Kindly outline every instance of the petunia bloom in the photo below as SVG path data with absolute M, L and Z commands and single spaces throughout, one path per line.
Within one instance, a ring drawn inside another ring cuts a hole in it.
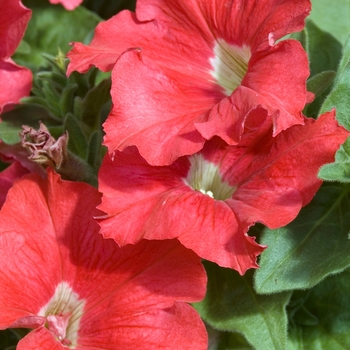
M 32 79 L 32 75 L 29 69 L 19 66 L 12 61 L 10 57 L 13 55 L 23 36 L 29 20 L 31 16 L 31 11 L 25 7 L 23 5 L 20 0 L 0 0 L 1 9 L 0 14 L 0 82 L 1 86 L 0 99 L 0 114 L 7 105 L 16 104 L 20 98 L 28 95 L 31 89 Z
M 112 240 L 106 240 L 98 234 L 99 228 L 92 216 L 101 197 L 96 189 L 87 184 L 62 181 L 53 171 L 49 171 L 47 180 L 31 173 L 17 181 L 9 192 L 0 214 L 0 267 L 2 272 L 0 278 L 0 328 L 17 327 L 34 329 L 18 343 L 17 350 L 63 350 L 68 348 L 80 350 L 97 349 L 207 349 L 207 337 L 205 328 L 198 314 L 187 302 L 199 301 L 205 295 L 206 275 L 198 257 L 175 240 L 157 242 L 147 241 L 121 248 Z
M 120 246 L 137 242 L 142 238 L 159 240 L 163 239 L 178 238 L 183 245 L 191 249 L 203 258 L 215 262 L 221 266 L 235 269 L 242 275 L 248 268 L 257 268 L 256 257 L 264 248 L 256 243 L 253 237 L 247 235 L 248 228 L 256 222 L 260 222 L 271 228 L 276 228 L 286 225 L 296 217 L 302 207 L 309 203 L 322 183 L 316 176 L 321 165 L 332 162 L 336 151 L 349 134 L 343 127 L 338 126 L 333 111 L 321 116 L 317 121 L 305 118 L 303 126 L 296 125 L 272 138 L 271 122 L 267 119 L 260 123 L 248 125 L 238 146 L 230 146 L 217 137 L 208 141 L 200 152 L 190 156 L 181 157 L 170 166 L 151 166 L 140 156 L 135 147 L 131 147 L 122 152 L 115 152 L 113 160 L 107 155 L 102 165 L 99 176 L 100 190 L 103 194 L 102 203 L 98 208 L 107 214 L 100 217 L 101 232 L 105 238 L 113 238 Z
M 63 5 L 65 9 L 69 10 L 73 10 L 80 5 L 83 1 L 84 0 L 50 0 L 50 3 L 53 4 L 62 4 L 62 7 Z
M 273 118 L 273 135 L 277 134 L 293 125 L 303 123 L 302 110 L 310 97 L 306 90 L 306 80 L 309 75 L 307 55 L 298 41 L 290 40 L 276 41 L 289 33 L 301 30 L 311 7 L 310 0 L 237 0 L 233 1 L 211 0 L 206 1 L 192 0 L 138 0 L 135 14 L 125 10 L 109 20 L 98 25 L 93 39 L 89 47 L 77 42 L 68 55 L 71 61 L 68 70 L 68 74 L 75 70 L 86 72 L 93 64 L 104 71 L 112 70 L 112 96 L 114 107 L 104 126 L 106 134 L 104 141 L 110 152 L 124 149 L 128 146 L 136 145 L 141 155 L 152 165 L 169 165 L 180 156 L 194 154 L 202 148 L 206 140 L 216 135 L 232 145 L 237 144 L 244 130 L 244 123 L 266 109 Z

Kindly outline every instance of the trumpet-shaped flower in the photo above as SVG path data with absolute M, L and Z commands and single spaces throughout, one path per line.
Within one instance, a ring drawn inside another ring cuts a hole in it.
M 303 123 L 301 112 L 310 97 L 306 90 L 306 80 L 309 74 L 307 56 L 300 44 L 294 40 L 276 41 L 289 33 L 303 29 L 305 17 L 309 14 L 311 5 L 309 0 L 242 0 L 228 1 L 210 0 L 206 1 L 192 0 L 138 0 L 135 13 L 124 11 L 97 27 L 94 38 L 88 47 L 77 42 L 69 54 L 70 62 L 68 73 L 74 70 L 85 72 L 93 65 L 105 71 L 113 69 L 111 90 L 114 107 L 104 126 L 106 134 L 104 141 L 111 153 L 135 144 L 141 154 L 151 165 L 169 165 L 180 156 L 194 154 L 203 147 L 205 140 L 217 135 L 231 145 L 237 144 L 243 132 L 246 120 L 254 117 L 265 109 L 273 116 L 273 130 L 274 136 L 293 125 Z
M 9 57 L 13 55 L 23 36 L 29 20 L 31 16 L 31 11 L 22 5 L 21 0 L 1 0 L 0 3 L 1 7 L 0 16 L 0 83 L 2 87 L 0 94 L 0 112 L 2 112 L 6 105 L 10 105 L 18 102 L 20 98 L 28 95 L 31 89 L 32 79 L 32 75 L 29 69 L 19 66 L 13 62 Z
M 101 232 L 105 238 L 114 238 L 120 246 L 135 243 L 143 238 L 156 240 L 174 238 L 178 238 L 183 245 L 191 249 L 203 258 L 217 263 L 222 266 L 235 269 L 242 274 L 249 268 L 257 267 L 256 257 L 264 248 L 256 243 L 253 238 L 247 235 L 248 228 L 256 222 L 260 222 L 271 228 L 276 228 L 286 225 L 296 217 L 302 207 L 309 203 L 322 183 L 316 176 L 321 165 L 332 162 L 334 155 L 340 144 L 344 142 L 349 133 L 334 120 L 334 111 L 321 116 L 317 121 L 305 118 L 303 126 L 296 125 L 272 138 L 271 122 L 267 119 L 261 123 L 246 125 L 246 129 L 239 144 L 231 147 L 217 137 L 208 141 L 200 152 L 190 156 L 181 157 L 170 166 L 150 166 L 140 155 L 135 147 L 131 147 L 122 152 L 115 152 L 113 160 L 106 156 L 99 175 L 100 190 L 103 194 L 102 203 L 99 208 L 107 214 L 100 217 Z
M 47 179 L 41 179 L 38 175 L 30 174 L 17 181 L 9 192 L 0 214 L 0 265 L 1 269 L 0 298 L 0 329 L 11 327 L 34 328 L 18 345 L 17 350 L 81 349 L 172 349 L 177 348 L 206 349 L 207 343 L 205 328 L 195 310 L 185 302 L 199 301 L 204 295 L 206 282 L 205 272 L 197 256 L 174 240 L 158 242 L 144 241 L 120 249 L 113 240 L 106 240 L 98 234 L 99 228 L 92 216 L 101 198 L 97 190 L 87 184 L 62 181 L 54 172 L 49 171 Z

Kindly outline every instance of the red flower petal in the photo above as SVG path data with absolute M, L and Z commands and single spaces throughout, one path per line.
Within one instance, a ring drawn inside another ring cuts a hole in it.
M 7 59 L 14 53 L 22 38 L 26 29 L 29 20 L 31 16 L 31 10 L 30 10 L 23 6 L 20 0 L 7 0 L 2 3 L 0 15 L 0 44 L 0 59 Z M 3 90 L 3 84 L 2 87 Z
M 100 171 L 100 189 L 103 194 L 102 204 L 98 207 L 108 215 L 100 220 L 103 235 L 114 239 L 121 245 L 138 242 L 141 238 L 152 239 L 162 239 L 177 238 L 187 247 L 193 250 L 201 257 L 215 262 L 222 266 L 234 268 L 242 274 L 249 268 L 256 267 L 256 256 L 264 249 L 246 235 L 249 226 L 259 221 L 273 228 L 284 226 L 295 218 L 302 207 L 309 203 L 321 184 L 321 180 L 316 177 L 320 166 L 333 160 L 336 151 L 349 134 L 344 128 L 338 126 L 332 111 L 323 115 L 317 121 L 305 118 L 305 126 L 294 126 L 272 138 L 272 126 L 269 120 L 255 124 L 251 123 L 237 146 L 229 146 L 218 139 L 208 141 L 201 152 L 196 155 L 180 158 L 170 166 L 155 167 L 150 165 L 140 156 L 135 148 L 129 148 L 122 152 L 115 152 L 113 161 L 106 157 Z M 210 179 L 209 173 L 219 177 L 220 181 Z M 189 176 L 197 161 L 197 172 Z M 200 159 L 206 160 L 202 165 Z
M 309 74 L 307 57 L 300 44 L 294 41 L 284 41 L 273 47 L 275 40 L 292 31 L 302 29 L 304 21 L 310 10 L 310 2 L 306 0 L 300 2 L 286 1 L 236 1 L 229 4 L 216 1 L 200 2 L 196 0 L 166 2 L 161 0 L 145 1 L 139 0 L 135 15 L 125 11 L 97 27 L 95 37 L 90 45 L 75 44 L 69 55 L 71 62 L 67 73 L 77 70 L 84 73 L 92 64 L 103 70 L 111 70 L 114 66 L 112 96 L 115 107 L 105 124 L 106 136 L 105 143 L 112 154 L 116 150 L 122 150 L 129 145 L 136 145 L 149 163 L 156 165 L 168 165 L 179 157 L 197 152 L 204 143 L 197 130 L 206 140 L 218 135 L 231 144 L 236 144 L 240 139 L 243 125 L 250 112 L 262 106 L 274 117 L 274 136 L 291 126 L 303 122 L 301 112 L 308 99 L 305 82 Z M 142 59 L 137 60 L 134 54 L 126 50 L 142 50 Z M 224 116 L 219 111 L 223 110 L 220 101 L 224 104 Z M 232 107 L 228 108 L 227 94 Z
M 30 70 L 24 67 L 21 67 L 15 64 L 10 58 L 5 61 L 0 61 L 0 83 L 2 87 L 0 94 L 0 113 L 5 109 L 9 109 L 12 105 L 18 103 L 21 98 L 29 95 L 31 89 L 32 83 L 32 74 Z
M 25 168 L 18 162 L 15 162 L 8 167 L 4 170 L 5 171 L 0 172 L 0 209 L 1 207 L 5 201 L 8 190 L 12 187 L 14 180 L 21 177 L 26 174 L 28 174 L 29 171 Z
M 65 8 L 65 9 L 69 10 L 73 10 L 80 5 L 83 1 L 84 0 L 50 0 L 50 3 L 53 4 L 62 4 Z
M 200 349 L 206 349 L 206 333 L 198 315 L 190 308 L 181 306 L 181 302 L 199 301 L 205 294 L 206 277 L 199 258 L 191 251 L 183 247 L 176 240 L 156 242 L 143 241 L 136 245 L 120 248 L 111 240 L 104 240 L 98 233 L 98 226 L 92 217 L 100 196 L 94 188 L 86 184 L 61 181 L 57 175 L 50 171 L 46 180 L 36 175 L 25 176 L 14 184 L 0 213 L 0 267 L 3 272 L 0 278 L 0 324 L 3 329 L 14 323 L 28 324 L 33 316 L 47 316 L 48 306 L 59 287 L 64 292 L 60 294 L 65 305 L 69 304 L 65 295 L 75 298 L 69 302 L 79 301 L 79 312 L 74 312 L 81 318 L 77 326 L 77 339 L 62 339 L 78 343 L 77 349 L 95 348 L 95 344 L 107 344 L 115 348 L 121 346 L 123 339 L 116 339 L 114 332 L 124 332 L 128 337 L 131 327 L 136 345 L 140 348 L 149 332 L 150 321 L 162 327 L 153 329 L 154 334 L 161 334 L 171 327 L 178 327 L 161 343 L 164 348 L 172 349 L 177 342 L 189 348 L 196 348 L 194 341 L 199 340 Z M 184 337 L 190 325 L 180 323 L 185 316 L 193 320 L 191 331 L 194 340 Z M 56 313 L 65 312 L 60 306 L 60 302 L 56 300 Z M 45 332 L 43 347 L 52 342 Z M 38 330 L 29 339 L 36 339 L 43 331 Z M 90 336 L 93 328 L 94 336 Z

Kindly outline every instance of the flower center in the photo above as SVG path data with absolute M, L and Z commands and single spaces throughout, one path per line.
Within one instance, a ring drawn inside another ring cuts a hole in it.
M 74 349 L 77 345 L 79 325 L 82 316 L 85 303 L 85 300 L 79 300 L 79 295 L 74 292 L 67 282 L 61 282 L 56 289 L 54 295 L 46 305 L 39 311 L 38 316 L 46 317 L 46 326 L 61 344 L 70 348 Z
M 223 180 L 219 171 L 219 167 L 215 164 L 205 160 L 203 156 L 199 154 L 196 154 L 189 157 L 190 163 L 191 165 L 187 176 L 184 180 L 186 184 L 195 190 L 199 191 L 204 194 L 209 196 L 214 199 L 219 200 L 223 200 L 231 198 L 236 189 Z
M 230 96 L 233 91 L 240 85 L 248 69 L 248 63 L 251 56 L 250 48 L 244 44 L 242 47 L 229 44 L 224 39 L 218 39 L 214 48 L 214 57 L 209 59 L 213 69 L 211 74 L 219 85 L 224 88 L 227 95 Z

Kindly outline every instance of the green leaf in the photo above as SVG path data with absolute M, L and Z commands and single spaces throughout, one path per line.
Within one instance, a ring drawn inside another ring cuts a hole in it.
M 101 19 L 96 15 L 83 7 L 79 7 L 73 11 L 67 11 L 61 6 L 52 6 L 47 0 L 43 1 L 37 0 L 28 0 L 22 2 L 28 7 L 33 9 L 32 16 L 27 28 L 24 38 L 25 42 L 30 46 L 31 51 L 29 55 L 18 52 L 13 56 L 14 60 L 21 65 L 29 67 L 33 70 L 37 70 L 37 68 L 46 63 L 41 53 L 48 53 L 53 55 L 57 54 L 59 48 L 66 54 L 70 48 L 69 43 L 75 41 L 88 43 L 91 38 L 91 34 Z
M 336 114 L 338 122 L 350 131 L 350 115 L 349 111 L 350 101 L 350 63 L 349 61 L 342 71 L 342 74 L 337 78 L 337 82 L 333 89 L 324 102 L 321 108 L 321 114 L 332 109 L 332 108 L 336 108 Z
M 68 147 L 74 154 L 83 159 L 86 159 L 88 148 L 88 144 L 87 139 L 83 131 L 82 127 L 73 115 L 69 113 L 65 119 L 63 128 L 68 131 L 69 137 Z
M 29 105 L 19 105 L 10 111 L 6 112 L 1 115 L 2 122 L 0 124 L 0 140 L 1 140 L 8 144 L 13 144 L 18 143 L 20 139 L 18 134 L 22 129 L 22 125 L 26 125 L 31 126 L 35 128 L 39 128 L 39 121 L 41 121 L 45 124 L 54 126 L 58 124 L 59 120 L 58 120 L 52 115 L 46 109 L 39 106 Z
M 338 66 L 338 70 L 336 80 L 336 82 L 342 77 L 344 73 L 344 69 L 345 69 L 350 59 L 350 34 L 343 48 L 342 53 L 342 57 Z
M 102 145 L 102 137 L 101 132 L 97 131 L 95 131 L 91 136 L 89 140 L 88 153 L 87 157 L 87 161 L 94 169 L 98 170 L 101 164 L 103 155 L 104 152 L 101 152 Z
M 291 224 L 276 230 L 265 229 L 262 235 L 260 243 L 269 247 L 261 254 L 260 267 L 255 273 L 254 282 L 257 292 L 262 294 L 275 293 L 288 290 L 310 288 L 318 283 L 328 275 L 340 272 L 350 265 L 350 241 L 348 236 L 350 225 L 350 186 L 329 183 L 321 187 L 312 202 L 303 209 L 298 216 Z
M 312 0 L 312 9 L 310 17 L 321 29 L 330 33 L 339 40 L 342 44 L 346 41 L 348 33 L 350 32 L 350 0 L 338 0 L 335 2 L 331 2 L 328 0 Z
M 103 105 L 111 101 L 110 91 L 111 87 L 111 79 L 106 79 L 101 82 L 95 87 L 90 90 L 85 97 L 82 102 L 81 111 L 81 119 L 88 125 L 96 129 L 101 123 L 101 116 L 100 116 Z
M 309 19 L 306 24 L 306 28 L 308 39 L 308 51 L 310 63 L 311 76 L 315 75 L 326 70 L 336 71 L 342 54 L 342 46 L 340 42 L 330 34 L 320 29 L 313 21 Z
M 350 300 L 349 296 L 350 286 L 350 270 L 348 269 L 340 274 L 329 277 L 309 291 L 304 293 L 306 296 L 304 303 L 301 308 L 294 313 L 291 318 L 291 328 L 289 334 L 289 345 L 288 349 L 295 349 L 320 350 L 318 349 L 346 350 L 350 349 Z M 306 325 L 302 313 L 306 311 L 308 315 L 312 315 L 318 321 L 313 324 Z
M 304 113 L 308 116 L 316 118 L 318 116 L 320 108 L 330 89 L 327 89 L 327 83 L 329 85 L 331 76 L 326 76 L 323 72 L 328 71 L 332 71 L 336 72 L 341 57 L 342 47 L 339 41 L 330 34 L 321 30 L 312 20 L 307 20 L 305 31 L 307 32 L 308 44 L 308 53 L 310 64 L 310 78 L 308 83 L 313 85 L 312 88 L 316 94 L 315 100 L 304 109 Z M 316 81 L 320 86 L 316 86 Z
M 244 276 L 240 276 L 236 271 L 219 267 L 215 264 L 209 262 L 205 262 L 208 278 L 207 294 L 202 302 L 194 304 L 204 321 L 216 329 L 221 330 L 239 333 L 243 335 L 250 344 L 255 348 L 261 350 L 285 349 L 286 345 L 287 329 L 287 320 L 285 307 L 288 302 L 291 293 L 287 292 L 268 296 L 257 295 L 252 286 L 252 271 L 248 271 Z
M 74 104 L 74 94 L 77 89 L 77 84 L 68 84 L 63 90 L 59 100 L 59 107 L 61 111 L 61 115 L 64 116 L 70 112 L 74 112 L 73 108 Z
M 336 154 L 334 163 L 324 165 L 320 170 L 318 174 L 318 177 L 324 180 L 329 181 L 336 181 L 344 183 L 350 183 L 350 138 L 348 138 L 346 142 L 339 149 Z
M 323 92 L 323 91 L 331 85 L 336 75 L 336 71 L 324 71 L 317 74 L 310 78 L 307 82 L 307 90 L 314 93 L 316 96 Z

